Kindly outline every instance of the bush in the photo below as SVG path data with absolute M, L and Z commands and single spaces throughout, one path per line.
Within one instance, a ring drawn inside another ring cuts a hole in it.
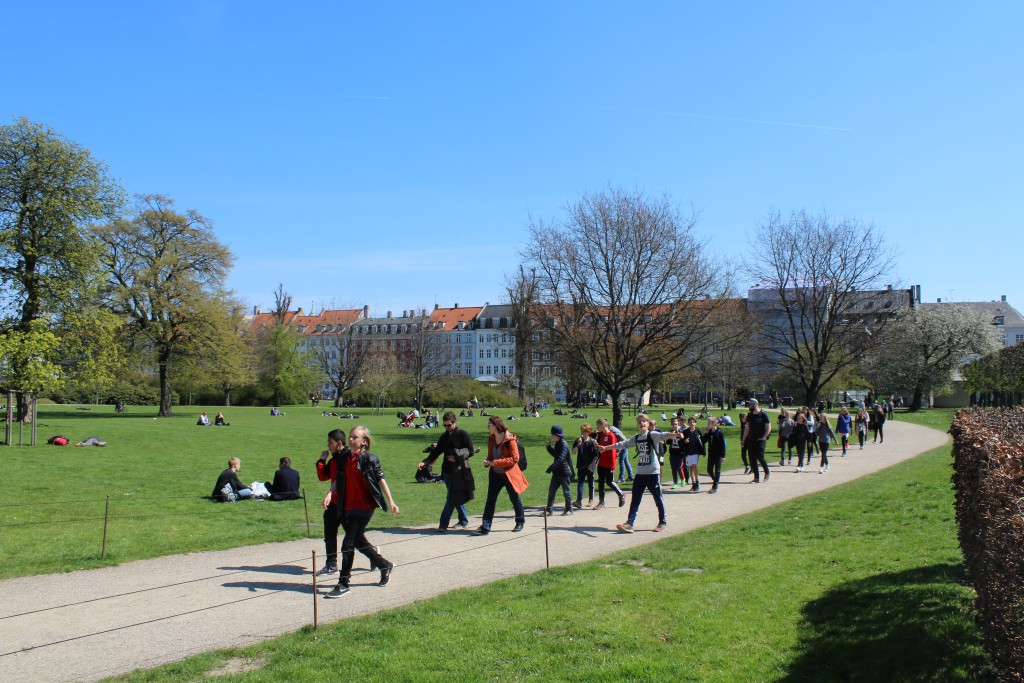
M 1024 497 L 1024 446 L 1019 438 L 1024 431 L 1024 409 L 1016 408 L 996 411 L 973 409 L 958 412 L 952 427 L 954 468 L 953 480 L 956 496 L 956 517 L 959 528 L 959 538 L 969 578 L 977 593 L 976 605 L 979 623 L 986 636 L 984 644 L 1000 673 L 999 680 L 1024 681 L 1024 619 L 1020 610 L 1024 595 L 1024 559 L 1020 550 L 1024 545 L 1024 514 L 1020 502 Z

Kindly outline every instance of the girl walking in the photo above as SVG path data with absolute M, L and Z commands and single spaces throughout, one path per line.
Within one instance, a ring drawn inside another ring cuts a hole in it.
M 708 426 L 704 436 L 704 440 L 707 450 L 707 473 L 713 483 L 709 494 L 717 494 L 721 473 L 721 467 L 726 455 L 726 440 L 724 434 L 718 427 L 718 420 L 712 417 L 708 419 Z
M 859 442 L 859 448 L 863 450 L 865 442 L 870 420 L 866 410 L 863 406 L 859 407 L 859 408 L 855 418 L 855 425 Z
M 496 415 L 488 419 L 488 437 L 487 456 L 482 465 L 489 470 L 488 485 L 488 492 L 481 526 L 474 531 L 474 535 L 485 535 L 490 533 L 498 495 L 502 489 L 507 491 L 514 510 L 515 520 L 514 532 L 522 531 L 525 524 L 525 512 L 520 496 L 528 487 L 528 482 L 519 467 L 519 452 L 515 434 L 510 432 L 502 419 Z
M 659 532 L 667 528 L 667 522 L 660 481 L 662 461 L 658 454 L 659 448 L 664 442 L 664 433 L 650 431 L 651 422 L 647 415 L 641 414 L 636 417 L 638 433 L 630 439 L 599 447 L 599 451 L 604 452 L 611 449 L 620 450 L 627 448 L 636 448 L 637 460 L 627 521 L 623 524 L 618 524 L 616 528 L 623 533 L 633 533 L 637 513 L 644 491 L 650 491 L 655 501 L 659 518 L 654 531 Z
M 837 420 L 836 433 L 838 434 L 842 447 L 842 457 L 845 457 L 847 453 L 852 424 L 852 420 L 848 408 L 844 406 L 840 411 Z
M 551 430 L 551 438 L 546 446 L 548 453 L 553 457 L 553 463 L 547 468 L 547 472 L 551 474 L 548 496 L 545 510 L 549 516 L 553 514 L 553 503 L 558 487 L 562 489 L 565 502 L 565 507 L 562 515 L 572 515 L 572 500 L 569 486 L 572 474 L 570 460 L 570 451 L 564 439 L 564 433 L 561 425 L 552 425 Z M 582 483 L 579 490 L 582 491 Z
M 817 438 L 821 456 L 820 461 L 819 474 L 823 474 L 829 471 L 829 464 L 827 455 L 830 443 L 837 439 L 828 421 L 827 415 L 821 414 L 816 428 Z

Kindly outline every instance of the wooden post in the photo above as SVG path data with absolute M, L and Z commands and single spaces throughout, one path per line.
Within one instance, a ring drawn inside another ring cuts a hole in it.
M 9 446 L 13 446 L 12 406 L 14 394 L 13 390 L 7 390 L 7 399 L 5 415 L 6 444 Z
M 302 488 L 302 497 L 304 506 L 306 523 L 307 527 L 307 538 L 311 538 L 310 522 L 309 519 L 308 508 L 306 496 L 304 488 Z
M 31 429 L 31 446 L 37 446 L 37 414 L 38 400 L 36 395 L 33 392 L 30 405 L 31 406 L 30 413 L 32 422 Z
M 313 624 L 314 632 L 318 627 L 318 608 L 317 577 L 316 550 L 315 552 L 315 548 L 312 552 L 313 587 Z
M 543 516 L 544 520 L 545 551 L 546 561 L 546 567 L 550 569 L 550 557 L 549 553 L 548 532 L 548 513 L 546 509 Z
M 106 497 L 105 513 L 104 518 L 102 548 L 101 555 L 101 559 L 105 559 L 105 555 L 107 535 L 109 512 L 109 503 L 110 499 L 109 494 Z

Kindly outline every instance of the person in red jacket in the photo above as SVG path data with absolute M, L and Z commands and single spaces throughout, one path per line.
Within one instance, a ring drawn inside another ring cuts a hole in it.
M 338 585 L 324 597 L 335 598 L 348 594 L 354 555 L 357 550 L 369 559 L 380 572 L 379 587 L 388 585 L 394 565 L 380 554 L 375 546 L 371 545 L 365 535 L 365 530 L 377 507 L 398 515 L 400 511 L 392 496 L 377 456 L 371 453 L 372 440 L 369 430 L 364 426 L 357 426 L 350 431 L 348 452 L 339 463 L 335 481 L 331 488 L 334 499 L 341 513 L 341 524 L 345 532 L 341 545 L 341 565 Z M 324 502 L 326 508 L 331 500 L 330 495 Z
M 324 538 L 326 554 L 324 567 L 316 573 L 319 575 L 329 575 L 338 572 L 337 554 L 338 550 L 338 530 L 340 526 L 340 516 L 332 489 L 325 501 L 323 518 L 324 524 Z M 343 461 L 342 455 L 346 449 L 346 436 L 344 430 L 336 429 L 329 432 L 327 436 L 327 450 L 323 451 L 316 463 L 317 478 L 321 481 L 329 481 L 334 484 L 337 474 L 337 464 Z

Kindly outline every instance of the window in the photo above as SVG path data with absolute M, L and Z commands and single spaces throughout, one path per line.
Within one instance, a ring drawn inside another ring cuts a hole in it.
M 484 359 L 484 351 L 485 350 L 481 349 L 479 351 L 479 357 L 480 359 Z
M 461 343 L 461 336 L 460 334 L 456 334 L 455 337 L 455 343 Z
M 492 356 L 492 351 L 491 349 L 487 349 L 486 352 L 486 358 L 490 359 Z
M 1020 343 L 1024 342 L 1024 334 L 1016 334 L 1015 337 L 1015 343 L 1019 344 Z

